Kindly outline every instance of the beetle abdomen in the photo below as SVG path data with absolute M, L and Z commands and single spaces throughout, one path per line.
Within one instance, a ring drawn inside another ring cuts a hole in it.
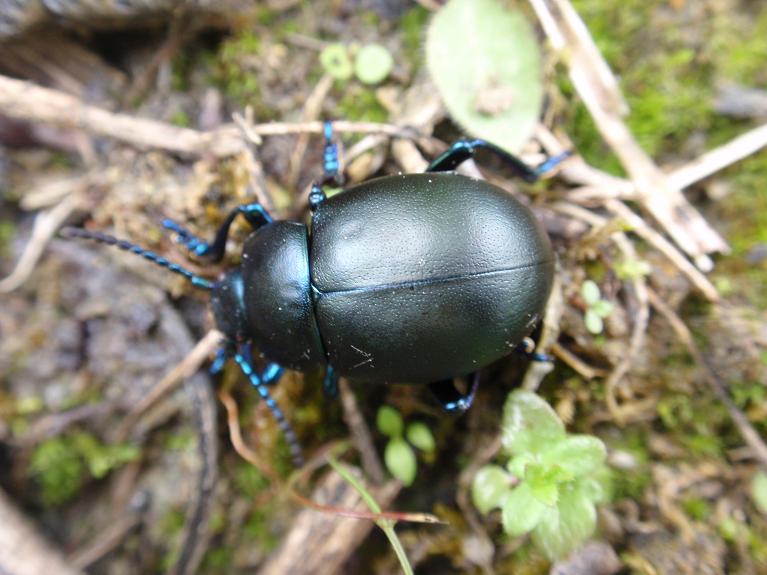
M 540 319 L 550 290 L 555 261 L 547 238 L 529 210 L 504 191 L 489 183 L 451 174 L 429 173 L 381 178 L 362 184 L 324 202 L 314 216 L 311 243 L 311 277 L 315 295 L 315 314 L 328 359 L 338 373 L 354 378 L 391 382 L 429 382 L 469 373 L 510 352 Z

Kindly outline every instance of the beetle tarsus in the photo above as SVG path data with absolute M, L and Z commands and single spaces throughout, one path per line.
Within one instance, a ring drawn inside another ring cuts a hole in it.
M 470 384 L 467 392 L 460 392 L 454 385 L 453 380 L 443 380 L 429 384 L 429 389 L 445 411 L 455 413 L 463 413 L 471 407 L 479 384 L 479 372 L 476 372 L 470 376 Z
M 337 397 L 338 391 L 338 377 L 331 365 L 329 363 L 326 367 L 325 373 L 323 379 L 323 389 L 326 397 L 333 399 Z

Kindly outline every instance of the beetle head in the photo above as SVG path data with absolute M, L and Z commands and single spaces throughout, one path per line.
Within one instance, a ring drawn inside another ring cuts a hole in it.
M 213 286 L 211 296 L 211 305 L 217 327 L 231 342 L 242 342 L 246 339 L 247 327 L 244 298 L 244 287 L 241 270 L 237 268 L 225 273 L 223 277 Z

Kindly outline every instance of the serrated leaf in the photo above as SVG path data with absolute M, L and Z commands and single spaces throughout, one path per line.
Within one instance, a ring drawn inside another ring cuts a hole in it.
M 391 72 L 394 62 L 390 53 L 384 46 L 377 44 L 371 44 L 363 47 L 359 50 L 355 58 L 354 69 L 355 74 L 360 81 L 367 84 L 376 84 L 382 82 Z
M 502 506 L 502 519 L 504 531 L 511 536 L 518 536 L 526 533 L 534 529 L 548 511 L 552 511 L 555 509 L 548 507 L 532 494 L 530 487 L 527 483 L 522 483 L 515 488 L 506 496 Z
M 567 485 L 561 490 L 556 511 L 544 514 L 534 530 L 532 536 L 533 542 L 546 556 L 549 560 L 554 561 L 563 558 L 583 543 L 593 534 L 596 527 L 596 510 L 594 505 L 583 492 L 574 485 Z
M 348 80 L 354 72 L 353 66 L 346 47 L 342 44 L 337 43 L 329 45 L 323 49 L 319 56 L 320 62 L 324 69 L 329 75 L 338 80 Z
M 383 406 L 379 408 L 377 415 L 376 424 L 379 431 L 383 434 L 393 438 L 400 437 L 402 434 L 404 424 L 401 416 L 397 410 L 389 406 Z
M 464 126 L 472 135 L 489 140 L 511 152 L 518 152 L 531 136 L 541 112 L 543 95 L 540 52 L 533 29 L 522 14 L 507 8 L 496 0 L 449 0 L 433 19 L 427 33 L 426 52 L 428 69 L 453 119 Z
M 395 438 L 388 442 L 385 451 L 385 463 L 387 468 L 393 476 L 400 480 L 406 486 L 410 486 L 413 482 L 415 478 L 417 467 L 415 453 L 408 443 L 403 438 Z
M 560 442 L 554 444 L 540 454 L 540 462 L 544 464 L 556 465 L 567 470 L 574 476 L 581 476 L 595 471 L 602 465 L 606 458 L 606 449 L 602 441 L 595 437 L 584 435 L 570 435 Z
M 767 514 L 767 476 L 764 472 L 759 471 L 754 476 L 751 483 L 751 495 L 757 507 L 762 513 Z
M 580 292 L 582 297 L 589 307 L 600 301 L 601 297 L 600 290 L 598 286 L 594 281 L 590 280 L 585 280 L 581 286 Z
M 487 465 L 480 469 L 475 476 L 472 482 L 472 499 L 475 506 L 481 513 L 485 514 L 495 508 L 500 508 L 504 498 L 511 492 L 511 478 L 500 466 L 494 465 Z
M 603 330 L 603 321 L 601 317 L 591 309 L 587 309 L 584 316 L 584 321 L 586 329 L 591 333 L 595 335 L 600 334 Z
M 428 426 L 421 422 L 416 422 L 408 425 L 406 432 L 406 436 L 409 442 L 422 451 L 429 453 L 435 451 L 435 441 L 432 433 Z
M 540 453 L 565 438 L 565 431 L 564 426 L 554 410 L 541 398 L 534 393 L 524 390 L 516 390 L 509 395 L 504 408 L 502 441 L 505 449 L 513 455 L 529 453 L 534 455 Z

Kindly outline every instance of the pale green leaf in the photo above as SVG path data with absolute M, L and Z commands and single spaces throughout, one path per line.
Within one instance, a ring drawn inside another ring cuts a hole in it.
M 596 335 L 601 333 L 603 330 L 603 319 L 591 308 L 586 311 L 584 317 L 584 321 L 586 329 L 591 333 Z
M 511 487 L 511 478 L 502 468 L 496 465 L 487 465 L 480 469 L 475 476 L 472 485 L 472 497 L 475 507 L 483 514 L 487 513 L 493 509 L 501 507 L 503 499 L 510 493 Z
M 386 466 L 392 475 L 401 481 L 404 485 L 409 486 L 413 483 L 416 474 L 417 466 L 415 454 L 409 444 L 403 438 L 396 438 L 389 441 L 386 447 L 384 457 Z
M 378 409 L 376 424 L 379 431 L 383 434 L 393 438 L 400 437 L 402 434 L 404 424 L 401 416 L 397 410 L 389 406 L 383 406 Z
M 594 281 L 590 280 L 586 280 L 582 283 L 580 292 L 582 297 L 588 306 L 591 307 L 601 299 L 601 295 L 599 287 Z
M 595 313 L 602 318 L 606 318 L 612 313 L 613 309 L 613 304 L 606 300 L 599 300 L 592 305 L 590 309 Z
M 338 80 L 348 80 L 354 74 L 354 69 L 346 47 L 342 44 L 337 43 L 329 45 L 319 55 L 320 62 L 324 69 L 329 75 Z
M 512 458 L 507 465 L 508 471 L 515 477 L 521 480 L 525 478 L 528 466 L 535 461 L 535 457 L 529 453 L 523 453 Z
M 512 152 L 518 152 L 531 136 L 541 113 L 543 94 L 540 51 L 532 27 L 521 13 L 510 9 L 497 0 L 449 0 L 433 19 L 427 34 L 426 53 L 428 69 L 452 117 L 473 135 L 490 141 Z
M 390 52 L 384 47 L 378 44 L 371 44 L 363 47 L 359 50 L 355 58 L 354 69 L 355 74 L 360 81 L 367 84 L 376 84 L 382 82 L 391 72 L 394 62 Z
M 552 445 L 540 455 L 540 463 L 559 466 L 569 471 L 574 476 L 581 476 L 595 471 L 602 465 L 606 457 L 606 449 L 602 441 L 595 437 L 584 435 L 570 435 L 563 440 Z
M 406 432 L 406 436 L 409 442 L 422 451 L 429 453 L 435 451 L 435 441 L 432 433 L 428 426 L 421 422 L 416 422 L 408 425 Z
M 540 453 L 565 438 L 565 430 L 563 424 L 555 412 L 542 398 L 531 392 L 524 390 L 516 390 L 509 395 L 504 407 L 502 440 L 505 449 L 513 455 L 529 453 L 534 455 Z
M 574 484 L 565 486 L 561 489 L 557 507 L 555 512 L 544 514 L 534 530 L 532 536 L 534 544 L 552 561 L 563 558 L 583 543 L 594 533 L 596 526 L 596 510 L 592 501 L 579 489 Z
M 767 514 L 767 476 L 764 472 L 759 471 L 754 476 L 751 483 L 751 495 L 757 507 L 762 513 Z
M 525 482 L 515 488 L 506 496 L 502 506 L 502 519 L 504 531 L 511 536 L 518 536 L 526 533 L 534 529 L 548 511 L 554 511 L 553 507 L 548 507 L 532 494 L 530 487 Z

